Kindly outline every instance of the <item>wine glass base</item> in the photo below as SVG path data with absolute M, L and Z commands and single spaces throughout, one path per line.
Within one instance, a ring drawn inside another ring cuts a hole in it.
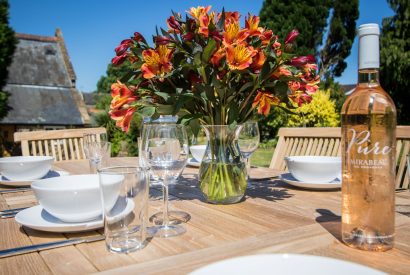
M 187 222 L 191 219 L 191 215 L 190 214 L 183 211 L 170 211 L 168 212 L 169 216 L 169 225 L 174 225 Z M 152 223 L 156 225 L 162 225 L 163 223 L 163 212 L 158 212 L 151 216 L 149 220 Z
M 151 230 L 150 235 L 154 236 L 152 237 L 156 237 L 165 238 L 172 237 L 184 234 L 186 231 L 187 230 L 183 227 L 179 225 L 166 225 L 168 226 L 162 225 L 158 225 L 160 226 L 151 227 L 150 230 Z

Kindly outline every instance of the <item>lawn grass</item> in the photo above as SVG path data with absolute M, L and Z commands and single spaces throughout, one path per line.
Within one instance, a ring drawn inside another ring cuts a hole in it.
M 268 149 L 262 148 L 258 148 L 251 156 L 251 164 L 252 166 L 269 167 L 273 155 L 274 149 L 275 148 L 266 148 Z

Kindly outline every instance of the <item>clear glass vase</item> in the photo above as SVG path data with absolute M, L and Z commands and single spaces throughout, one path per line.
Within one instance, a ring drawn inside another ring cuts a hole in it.
M 199 170 L 199 174 L 200 188 L 204 196 L 208 202 L 218 204 L 229 204 L 239 202 L 243 197 L 245 193 L 247 185 L 247 177 L 246 164 L 240 152 L 238 141 L 239 133 L 242 127 L 241 125 L 234 126 L 222 125 L 208 125 L 202 126 L 206 133 L 208 142 L 206 151 Z

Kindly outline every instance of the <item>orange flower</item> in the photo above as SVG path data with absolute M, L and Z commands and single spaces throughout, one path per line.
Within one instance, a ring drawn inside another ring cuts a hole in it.
M 210 23 L 214 24 L 214 19 L 215 13 L 213 12 L 209 15 L 206 13 L 200 16 L 199 19 L 199 28 L 198 32 L 206 37 L 210 36 L 209 35 L 209 25 Z
M 280 66 L 276 69 L 272 75 L 273 77 L 278 78 L 282 76 L 292 76 L 292 72 L 289 70 L 287 66 L 283 65 L 281 66 Z
M 153 78 L 157 75 L 163 76 L 164 74 L 169 72 L 173 69 L 171 61 L 173 51 L 170 49 L 168 49 L 166 45 L 160 45 L 157 49 L 153 50 L 154 49 L 145 50 L 142 52 L 143 58 L 145 62 L 141 67 L 141 71 L 143 72 L 143 77 L 147 79 Z
M 238 22 L 240 17 L 240 16 L 239 12 L 235 11 L 237 12 L 225 12 L 225 26 L 226 28 L 226 24 L 233 22 Z M 219 13 L 218 16 L 218 20 L 220 20 L 222 13 Z
M 117 109 L 121 107 L 125 104 L 135 101 L 137 98 L 129 88 L 124 84 L 119 81 L 116 82 L 118 83 L 113 83 L 111 87 L 111 93 L 112 99 L 110 107 L 112 109 Z
M 321 77 L 317 76 L 316 77 L 308 81 L 305 86 L 305 90 L 308 94 L 312 94 L 316 92 L 319 88 L 318 84 L 320 83 L 320 78 Z
M 204 7 L 202 6 L 198 6 L 197 8 L 191 7 L 191 8 L 188 12 L 192 17 L 198 20 L 200 20 L 200 16 L 201 16 L 208 13 L 211 8 L 211 6 Z
M 251 67 L 255 72 L 259 72 L 261 69 L 266 60 L 266 56 L 264 54 L 262 50 L 259 50 L 253 60 Z
M 258 93 L 254 100 L 253 105 L 252 103 L 252 108 L 254 108 L 258 105 L 258 114 L 263 114 L 266 116 L 268 115 L 270 111 L 271 105 L 277 105 L 280 103 L 280 99 L 272 94 L 268 92 L 266 92 L 258 91 Z
M 258 53 L 251 46 L 247 47 L 243 45 L 238 45 L 235 47 L 231 45 L 228 45 L 226 49 L 226 57 L 228 66 L 230 70 L 243 70 L 247 68 L 251 65 L 253 60 L 251 59 Z
M 254 36 L 259 35 L 263 32 L 263 28 L 260 28 L 259 26 L 260 18 L 257 16 L 252 15 L 248 13 L 248 17 L 246 18 L 245 19 L 245 26 L 247 30 L 248 28 L 249 34 L 250 36 Z
M 135 107 L 130 107 L 132 108 L 125 109 L 121 109 L 111 110 L 109 113 L 112 119 L 116 121 L 116 126 L 121 128 L 123 131 L 128 132 L 130 125 L 133 113 L 134 113 L 136 109 Z
M 304 104 L 306 103 L 310 103 L 312 101 L 312 97 L 304 92 L 299 91 L 291 95 L 289 95 L 289 98 L 294 102 L 300 107 Z
M 289 81 L 288 84 L 289 89 L 293 92 L 299 91 L 301 88 L 301 83 L 297 81 Z
M 261 38 L 262 44 L 262 45 L 266 45 L 265 46 L 269 44 L 271 39 L 272 39 L 273 35 L 273 34 L 272 30 L 266 30 L 268 31 L 263 31 L 259 36 L 260 40 Z
M 224 36 L 224 44 L 226 45 L 230 44 L 234 44 L 235 42 L 240 43 L 244 41 L 248 36 L 249 34 L 247 30 L 246 29 L 242 30 L 240 30 L 239 21 L 233 21 L 227 24 L 226 24 Z
M 215 66 L 215 67 L 219 66 L 220 60 L 225 57 L 225 50 L 223 48 L 219 48 L 213 55 L 210 60 L 211 64 Z

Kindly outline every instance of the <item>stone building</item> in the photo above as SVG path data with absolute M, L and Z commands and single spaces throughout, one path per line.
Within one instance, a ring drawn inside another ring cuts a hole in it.
M 12 109 L 4 119 L 0 121 L 0 133 L 5 141 L 12 141 L 14 132 L 36 130 L 73 128 L 86 126 L 91 122 L 82 95 L 76 88 L 76 76 L 67 51 L 61 31 L 57 28 L 55 36 L 49 37 L 25 34 L 16 34 L 19 41 L 10 67 L 8 81 L 3 90 L 10 92 L 9 105 Z

